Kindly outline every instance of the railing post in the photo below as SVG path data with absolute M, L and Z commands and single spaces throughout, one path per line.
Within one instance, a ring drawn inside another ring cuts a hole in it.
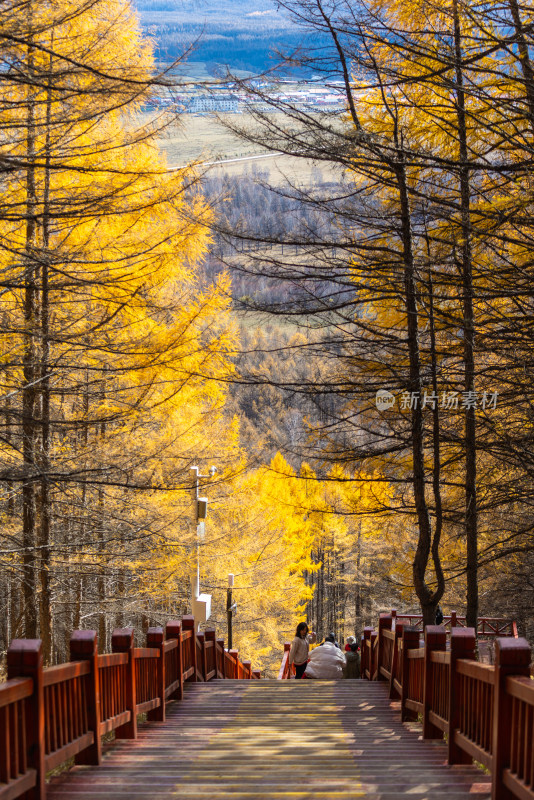
M 77 630 L 72 633 L 70 641 L 70 661 L 90 661 L 90 674 L 86 676 L 83 691 L 86 703 L 88 727 L 93 733 L 94 739 L 93 744 L 75 756 L 75 763 L 83 765 L 100 765 L 102 758 L 102 752 L 100 728 L 101 724 L 100 705 L 100 687 L 98 661 L 97 633 L 93 630 Z
M 443 732 L 436 726 L 430 722 L 429 715 L 432 705 L 433 688 L 435 671 L 431 659 L 432 651 L 446 651 L 446 630 L 441 626 L 432 625 L 425 628 L 424 663 L 423 688 L 423 739 L 439 739 L 443 738 Z
M 183 700 L 183 663 L 182 640 L 182 625 L 180 620 L 174 620 L 167 623 L 166 628 L 165 636 L 167 640 L 173 639 L 177 640 L 177 666 L 179 686 L 168 698 Z
M 292 667 L 289 663 L 289 652 L 291 648 L 291 642 L 284 642 L 284 652 L 283 657 L 282 668 L 284 665 L 284 659 L 285 661 L 285 669 L 282 675 L 282 679 L 284 679 L 284 673 L 287 677 L 287 679 L 290 679 L 292 674 Z M 279 675 L 280 678 L 280 672 Z
M 28 800 L 45 800 L 46 793 L 45 774 L 45 725 L 42 647 L 41 640 L 16 639 L 11 642 L 7 654 L 7 680 L 24 677 L 33 679 L 33 693 L 25 701 L 25 720 L 27 752 L 27 766 L 36 771 L 36 786 L 26 792 L 24 796 Z
M 199 632 L 196 634 L 198 643 L 200 644 L 200 652 L 201 656 L 200 671 L 202 676 L 202 680 L 205 682 L 207 679 L 206 649 L 205 642 L 205 632 Z
M 527 640 L 520 638 L 496 638 L 496 655 L 494 671 L 495 682 L 494 687 L 493 738 L 492 800 L 508 800 L 516 796 L 508 788 L 505 783 L 504 770 L 510 767 L 512 719 L 512 699 L 506 694 L 506 681 L 509 676 L 530 676 L 530 669 L 531 649 Z M 516 732 L 516 747 L 518 737 Z
M 374 676 L 377 666 L 377 657 L 378 653 L 375 654 L 375 642 L 377 639 L 378 635 L 377 631 L 373 630 L 372 629 L 370 637 L 369 660 L 369 678 L 371 681 L 374 680 Z M 378 675 L 377 678 L 378 681 Z
M 235 666 L 233 663 L 232 668 L 232 673 L 233 671 L 232 678 L 234 679 L 238 679 L 238 660 L 239 654 L 238 650 L 234 649 L 233 649 L 229 651 L 229 653 L 235 661 Z
M 395 628 L 395 636 L 391 666 L 391 674 L 389 692 L 389 699 L 394 700 L 399 698 L 399 694 L 394 684 L 399 658 L 399 642 L 402 638 L 403 631 L 405 623 L 401 621 L 396 621 Z
M 191 641 L 192 665 L 194 668 L 192 679 L 193 683 L 197 681 L 197 654 L 196 643 L 195 620 L 194 616 L 190 615 L 184 615 L 182 618 L 182 627 L 184 631 L 192 631 L 192 636 Z
M 450 652 L 450 675 L 449 698 L 448 729 L 448 764 L 468 764 L 472 762 L 472 758 L 455 743 L 455 731 L 459 727 L 461 707 L 461 676 L 457 674 L 456 662 L 461 659 L 475 660 L 476 637 L 474 628 L 459 628 L 455 627 L 451 629 Z
M 216 629 L 207 629 L 205 632 L 205 638 L 206 642 L 212 642 L 212 648 L 211 648 L 213 655 L 212 661 L 213 663 L 213 668 L 215 671 L 215 678 L 217 678 L 217 659 L 216 636 Z M 207 649 L 206 651 L 206 664 L 207 662 Z M 208 670 L 206 673 L 206 679 L 207 681 Z
M 384 638 L 383 634 L 384 630 L 391 630 L 392 628 L 393 619 L 391 615 L 386 612 L 380 614 L 378 630 L 378 642 L 376 662 L 377 680 L 382 680 L 380 669 L 382 665 L 387 666 L 382 664 L 383 657 L 383 653 L 385 649 L 384 644 Z M 389 666 L 391 668 L 391 662 Z
M 244 678 L 249 679 L 251 679 L 252 676 L 251 671 L 251 661 L 243 661 Z
M 455 611 L 451 611 L 451 620 L 450 625 L 451 623 L 451 629 L 457 627 L 457 612 Z
M 261 670 L 259 669 L 255 669 L 252 671 L 252 675 L 254 679 L 261 679 Z
M 362 677 L 365 677 L 365 671 L 367 670 L 369 673 L 369 680 L 373 679 L 372 678 L 370 667 L 370 663 L 368 643 L 370 639 L 373 628 L 371 627 L 365 627 L 363 636 L 362 657 Z
M 115 629 L 112 635 L 112 652 L 120 652 L 128 654 L 128 660 L 126 672 L 126 706 L 131 715 L 130 721 L 116 728 L 115 733 L 116 738 L 121 739 L 137 739 L 136 689 L 135 661 L 134 650 L 134 630 L 131 628 Z
M 225 677 L 224 639 L 219 637 L 216 641 L 217 650 L 216 651 L 216 660 L 217 678 L 224 679 Z
M 151 721 L 165 721 L 165 655 L 163 646 L 164 640 L 164 633 L 161 627 L 148 628 L 147 635 L 147 647 L 156 649 L 160 652 L 156 664 L 156 693 L 160 700 L 160 706 L 150 710 L 147 714 L 147 719 Z
M 406 699 L 408 698 L 409 682 L 409 669 L 410 661 L 408 658 L 408 651 L 411 649 L 417 649 L 419 645 L 420 630 L 412 626 L 404 626 L 402 639 L 403 643 L 402 650 L 402 679 L 401 702 L 401 720 L 404 721 L 416 719 L 417 715 L 406 707 Z

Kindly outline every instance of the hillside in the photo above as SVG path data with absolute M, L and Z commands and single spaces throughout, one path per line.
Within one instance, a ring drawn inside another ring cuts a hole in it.
M 276 50 L 293 50 L 306 41 L 305 35 L 294 27 L 288 18 L 268 0 L 254 0 L 245 3 L 241 0 L 217 0 L 211 3 L 194 0 L 134 0 L 144 30 L 155 40 L 158 59 L 165 62 L 178 58 L 193 46 L 193 52 L 187 60 L 206 64 L 208 74 L 214 74 L 225 66 L 235 69 L 256 73 L 272 68 L 277 59 L 273 55 Z

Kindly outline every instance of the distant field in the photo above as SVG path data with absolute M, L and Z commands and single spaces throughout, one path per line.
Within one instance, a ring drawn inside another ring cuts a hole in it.
M 210 166 L 210 169 L 223 171 L 233 175 L 240 174 L 255 168 L 270 171 L 270 177 L 272 182 L 282 182 L 284 175 L 293 180 L 304 183 L 317 180 L 317 168 L 327 180 L 333 175 L 333 171 L 323 165 L 315 165 L 311 162 L 282 155 L 265 156 L 265 151 L 257 146 L 241 141 L 217 122 L 213 115 L 187 115 L 181 116 L 180 122 L 167 130 L 161 139 L 161 145 L 167 154 L 169 167 L 179 167 L 195 161 L 210 162 L 227 161 L 217 166 Z M 239 123 L 244 118 L 240 114 Z

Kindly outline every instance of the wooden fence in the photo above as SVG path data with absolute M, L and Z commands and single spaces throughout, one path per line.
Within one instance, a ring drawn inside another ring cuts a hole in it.
M 477 636 L 486 638 L 505 637 L 512 636 L 517 638 L 518 634 L 516 622 L 509 619 L 494 617 L 479 617 L 477 624 Z M 406 614 L 398 614 L 394 608 L 391 613 L 392 617 L 399 621 L 414 627 L 423 632 L 423 617 L 419 614 L 412 615 Z M 453 610 L 450 615 L 444 615 L 443 622 L 440 624 L 447 630 L 457 627 L 466 627 L 466 616 L 457 615 Z
M 424 739 L 446 738 L 449 764 L 469 763 L 474 760 L 484 765 L 492 774 L 492 800 L 534 800 L 534 682 L 530 675 L 531 650 L 527 641 L 512 634 L 506 637 L 495 637 L 495 665 L 481 664 L 476 659 L 476 636 L 473 628 L 451 627 L 450 636 L 443 626 L 427 626 L 422 641 L 420 628 L 409 624 L 413 619 L 391 614 L 381 614 L 378 629 L 365 628 L 361 647 L 362 677 L 372 680 L 382 680 L 388 682 L 390 698 L 400 700 L 402 720 L 421 719 Z
M 149 720 L 165 721 L 166 701 L 183 698 L 184 681 L 208 681 L 216 678 L 259 679 L 260 670 L 252 670 L 250 661 L 241 661 L 237 650 L 225 651 L 223 639 L 217 639 L 215 629 L 196 634 L 193 616 L 186 616 L 180 621 L 168 622 L 164 633 L 162 628 L 148 629 L 146 647 L 134 647 L 134 630 L 129 628 L 115 630 L 112 637 L 112 653 L 98 655 L 96 631 L 74 631 L 70 641 L 70 663 L 43 668 L 40 640 L 13 640 L 7 654 L 8 681 L 0 685 L 0 800 L 13 800 L 24 795 L 25 800 L 46 800 L 46 773 L 73 757 L 76 764 L 100 764 L 102 756 L 101 736 L 114 730 L 116 738 L 137 738 L 138 714 L 146 713 Z

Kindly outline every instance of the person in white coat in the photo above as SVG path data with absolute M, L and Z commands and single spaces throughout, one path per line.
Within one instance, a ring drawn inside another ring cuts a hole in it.
M 323 679 L 339 679 L 343 677 L 343 668 L 346 662 L 344 653 L 335 645 L 335 640 L 334 636 L 330 635 L 325 638 L 324 643 L 312 651 L 305 671 L 306 678 Z

